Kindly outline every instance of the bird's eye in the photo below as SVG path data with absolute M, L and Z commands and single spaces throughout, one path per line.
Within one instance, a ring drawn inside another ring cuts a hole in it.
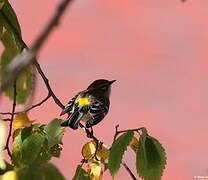
M 106 90 L 108 88 L 105 86 L 101 86 L 102 91 L 103 90 Z

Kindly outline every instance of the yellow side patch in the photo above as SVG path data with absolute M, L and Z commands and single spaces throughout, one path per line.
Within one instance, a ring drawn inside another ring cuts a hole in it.
M 81 99 L 80 97 L 78 101 L 79 105 L 78 106 L 80 107 L 87 106 L 91 103 L 90 102 L 88 98 L 86 97 L 82 97 Z

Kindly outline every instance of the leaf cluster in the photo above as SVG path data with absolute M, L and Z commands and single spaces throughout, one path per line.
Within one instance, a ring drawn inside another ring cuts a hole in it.
M 7 69 L 8 65 L 11 61 L 16 55 L 20 54 L 23 49 L 23 45 L 20 39 L 22 37 L 21 34 L 21 30 L 15 13 L 11 6 L 7 0 L 1 0 L 0 3 L 0 40 L 4 47 L 4 50 L 0 58 L 0 83 L 1 85 L 3 79 L 7 76 Z M 16 99 L 18 103 L 22 104 L 26 102 L 31 93 L 33 82 L 33 70 L 32 66 L 23 71 L 18 77 L 16 81 L 17 91 L 17 95 Z M 5 95 L 9 97 L 11 99 L 13 99 L 14 95 L 13 91 L 13 87 L 14 86 L 10 85 L 5 92 Z
M 82 154 L 84 159 L 87 164 L 86 170 L 79 165 L 77 168 L 74 178 L 74 180 L 78 180 L 81 176 L 81 179 L 86 179 L 101 180 L 103 172 L 107 169 L 109 170 L 112 177 L 114 179 L 120 168 L 121 164 L 124 164 L 123 159 L 125 152 L 130 147 L 134 151 L 136 155 L 135 164 L 138 175 L 145 180 L 160 180 L 162 176 L 166 163 L 166 155 L 164 149 L 157 139 L 147 134 L 147 131 L 144 127 L 139 135 L 139 141 L 137 138 L 134 131 L 128 130 L 126 131 L 115 140 L 110 148 L 108 148 L 102 144 L 98 145 L 95 141 L 91 141 L 85 144 L 82 149 Z
M 52 157 L 59 157 L 62 149 L 62 138 L 64 133 L 64 129 L 60 125 L 62 120 L 58 119 L 55 119 L 48 124 L 47 125 L 43 124 L 32 124 L 28 127 L 28 123 L 26 114 L 23 115 L 17 114 L 14 120 L 14 123 L 23 125 L 27 125 L 27 127 L 21 127 L 17 129 L 14 129 L 13 137 L 12 160 L 12 165 L 10 165 L 15 173 L 20 180 L 29 179 L 45 179 L 43 180 L 51 179 L 55 180 L 58 176 L 60 180 L 65 178 L 63 176 L 59 171 L 53 164 L 49 163 Z M 17 125 L 13 124 L 13 127 L 17 127 Z M 5 173 L 3 177 L 8 175 Z
M 60 127 L 61 119 L 55 119 L 48 124 L 34 124 L 28 117 L 26 113 L 16 113 L 14 120 L 12 115 L 12 129 L 13 143 L 11 159 L 12 160 L 11 164 L 4 161 L 1 155 L 3 148 L 3 138 L 5 128 L 0 123 L 0 128 L 2 133 L 0 137 L 0 173 L 3 180 L 26 180 L 30 179 L 51 180 L 60 180 L 64 179 L 63 175 L 60 172 L 54 165 L 49 162 L 53 157 L 60 157 L 62 146 L 62 141 L 64 130 Z M 102 143 L 94 141 L 87 142 L 82 149 L 83 163 L 78 165 L 73 180 L 101 180 L 104 172 L 108 169 L 114 180 L 119 170 L 121 165 L 124 165 L 123 158 L 126 151 L 130 148 L 134 151 L 136 156 L 135 161 L 136 172 L 143 180 L 160 180 L 162 176 L 166 163 L 166 154 L 164 149 L 158 140 L 148 134 L 146 129 L 144 127 L 140 132 L 137 130 L 130 130 L 122 131 L 109 148 Z M 15 13 L 8 1 L 9 0 L 0 0 L 0 40 L 4 48 L 3 52 L 0 57 L 0 85 L 8 75 L 7 69 L 13 58 L 20 54 L 24 49 L 25 45 L 23 44 L 20 26 Z M 30 97 L 33 85 L 33 79 L 34 75 L 32 66 L 29 66 L 20 74 L 16 80 L 16 96 L 14 96 L 14 86 L 10 85 L 5 91 L 5 95 L 11 99 L 15 99 L 14 104 L 25 104 Z M 83 166 L 85 162 L 86 167 Z

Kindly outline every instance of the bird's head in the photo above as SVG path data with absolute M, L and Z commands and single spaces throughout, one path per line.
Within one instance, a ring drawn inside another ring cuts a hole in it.
M 117 80 L 108 81 L 110 80 L 101 79 L 97 79 L 99 80 L 96 80 L 89 85 L 87 89 L 88 90 L 92 91 L 97 94 L 103 95 L 108 97 L 110 95 L 111 87 L 111 85 Z

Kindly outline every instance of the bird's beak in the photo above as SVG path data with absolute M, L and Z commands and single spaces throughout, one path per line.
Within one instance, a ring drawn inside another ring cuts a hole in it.
M 109 81 L 109 85 L 113 84 L 116 80 L 111 80 L 113 81 Z

